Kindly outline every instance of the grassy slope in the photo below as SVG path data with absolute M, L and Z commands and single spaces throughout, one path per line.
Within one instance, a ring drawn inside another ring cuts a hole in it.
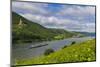
M 41 64 L 56 63 L 70 62 L 74 62 L 89 61 L 95 61 L 96 60 L 95 49 L 96 51 L 95 46 L 95 40 L 90 40 L 79 44 L 75 44 L 71 46 L 65 48 L 57 51 L 58 52 L 55 52 L 47 56 L 43 56 L 38 58 L 33 59 L 35 58 L 31 59 L 25 60 L 16 61 L 16 64 L 19 65 L 34 64 Z
M 53 35 L 55 34 L 53 34 L 48 30 L 44 27 L 36 23 L 30 21 L 19 15 L 15 13 L 12 13 L 12 17 L 13 21 L 12 19 L 13 24 L 12 22 L 13 26 L 13 31 L 12 29 L 13 33 L 13 37 L 14 39 L 12 40 L 24 40 L 37 39 L 45 39 L 46 37 L 50 38 L 51 36 L 50 35 L 54 36 Z M 26 23 L 26 25 L 20 28 L 19 29 L 18 24 L 20 19 L 20 17 L 25 25 Z
M 63 30 L 57 29 L 50 29 L 46 28 L 41 25 L 34 22 L 30 21 L 25 18 L 21 16 L 16 13 L 12 12 L 12 26 L 13 24 L 12 29 L 13 43 L 16 43 L 20 41 L 20 42 L 24 42 L 29 40 L 30 41 L 36 41 L 41 40 L 39 41 L 46 40 L 50 40 L 54 39 L 54 36 L 59 36 L 57 35 L 64 34 L 62 35 L 66 36 L 66 38 L 71 37 L 75 34 L 70 32 L 69 32 L 62 29 Z M 20 18 L 22 20 L 23 24 L 19 26 L 18 23 L 19 25 Z

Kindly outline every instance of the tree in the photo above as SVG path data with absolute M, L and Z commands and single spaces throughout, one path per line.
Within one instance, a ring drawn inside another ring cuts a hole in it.
M 61 48 L 63 49 L 67 47 L 69 46 L 66 45 Z
M 71 44 L 72 45 L 76 43 L 74 40 Z
M 54 52 L 54 50 L 50 48 L 48 49 L 46 49 L 44 53 L 44 55 L 48 55 Z

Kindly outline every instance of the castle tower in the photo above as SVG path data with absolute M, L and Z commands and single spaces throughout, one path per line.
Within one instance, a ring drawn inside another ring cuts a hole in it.
M 23 23 L 21 19 L 20 20 L 18 25 L 21 26 Z

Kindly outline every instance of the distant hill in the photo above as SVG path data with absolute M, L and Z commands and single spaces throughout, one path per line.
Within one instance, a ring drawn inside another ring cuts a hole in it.
M 63 30 L 64 29 L 55 29 L 45 28 L 45 27 L 41 25 L 36 23 L 36 22 L 29 21 L 29 20 L 14 12 L 12 12 L 12 39 L 13 43 L 22 43 L 27 42 L 42 41 L 50 40 L 61 39 L 71 37 L 77 35 L 76 33 Z
M 79 33 L 84 35 L 87 36 L 95 37 L 96 35 L 96 33 L 88 32 L 79 32 Z

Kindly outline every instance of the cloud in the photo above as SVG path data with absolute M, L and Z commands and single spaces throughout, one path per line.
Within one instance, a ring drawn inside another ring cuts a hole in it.
M 43 3 L 39 3 L 23 2 L 13 2 L 12 5 L 12 9 L 13 11 L 18 13 L 24 17 L 32 21 L 42 25 L 48 28 L 61 28 L 66 30 L 75 31 L 80 31 L 91 32 L 95 32 L 95 7 L 91 6 L 87 6 L 71 5 L 63 5 L 58 8 L 60 8 L 60 10 L 57 8 L 59 10 L 55 12 L 57 13 L 54 13 L 53 10 L 54 9 L 55 11 L 54 7 L 58 7 L 59 6 L 54 5 L 56 6 L 51 6 L 48 7 L 48 5 L 48 4 Z M 53 7 L 52 11 L 51 9 Z M 48 8 L 47 10 L 47 6 Z
M 36 22 L 37 23 L 49 28 L 59 28 L 68 30 L 73 31 L 81 31 L 90 32 L 94 32 L 95 30 L 95 23 L 91 23 L 87 22 L 88 23 L 84 22 L 80 22 L 75 20 L 66 19 L 58 18 L 54 16 L 44 17 L 46 16 L 41 15 L 37 15 L 27 14 L 23 14 L 25 15 L 21 15 L 31 20 Z
M 95 13 L 95 7 L 89 6 L 85 6 L 73 5 L 69 7 L 68 7 L 64 5 L 62 8 L 62 10 L 57 14 L 62 15 L 68 15 L 69 14 L 75 16 L 79 16 L 77 15 L 81 16 L 90 15 L 94 15 Z
M 58 16 L 61 16 L 69 18 L 69 19 L 82 21 L 91 22 L 95 22 L 95 7 L 93 6 L 86 6 L 72 5 L 67 5 L 69 6 L 64 5 L 63 6 L 60 12 L 57 13 Z
M 37 3 L 25 2 L 12 2 L 12 11 L 14 11 L 20 13 L 27 13 L 40 14 L 44 14 L 49 13 L 45 10 L 44 10 L 42 6 L 44 6 L 44 7 L 48 5 L 46 4 Z

